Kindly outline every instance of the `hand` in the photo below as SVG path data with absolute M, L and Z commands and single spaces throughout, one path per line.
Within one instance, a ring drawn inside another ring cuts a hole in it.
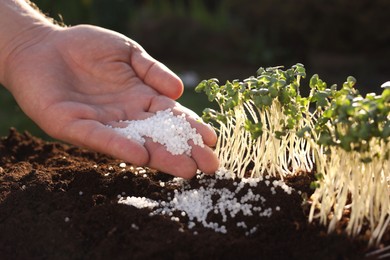
M 210 147 L 216 143 L 216 134 L 208 125 L 198 122 L 197 117 L 193 112 L 174 101 L 182 94 L 183 86 L 179 78 L 163 65 L 152 58 L 135 42 L 120 34 L 98 27 L 81 25 L 68 28 L 57 28 L 41 35 L 14 50 L 8 57 L 5 78 L 5 84 L 25 113 L 35 121 L 49 135 L 76 145 L 83 146 L 124 160 L 139 166 L 148 166 L 176 176 L 191 178 L 198 169 L 211 174 L 218 168 L 218 160 Z M 206 147 L 192 146 L 192 158 L 185 155 L 172 156 L 162 145 L 148 141 L 143 146 L 118 134 L 106 125 L 115 121 L 144 119 L 151 116 L 157 111 L 171 108 L 175 114 L 185 113 L 189 122 L 203 137 Z

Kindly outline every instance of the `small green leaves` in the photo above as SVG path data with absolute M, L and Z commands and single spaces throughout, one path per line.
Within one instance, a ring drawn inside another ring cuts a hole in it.
M 339 91 L 333 93 L 334 97 L 327 106 L 324 111 L 322 116 L 334 127 L 334 141 L 330 144 L 338 145 L 347 151 L 354 150 L 360 150 L 365 151 L 371 148 L 367 145 L 362 145 L 367 143 L 373 138 L 378 138 L 387 141 L 389 134 L 390 102 L 386 101 L 386 94 L 378 95 L 374 93 L 370 93 L 363 97 L 358 92 L 353 90 L 352 87 L 356 82 L 355 78 L 348 77 L 347 81 Z M 317 125 L 319 129 L 323 129 L 324 125 L 324 121 L 318 120 Z
M 325 90 L 327 86 L 325 82 L 324 82 L 319 78 L 318 74 L 315 74 L 311 77 L 309 85 L 311 87 L 309 88 L 315 89 L 320 91 L 324 91 Z
M 347 88 L 353 88 L 356 83 L 356 79 L 352 76 L 348 76 L 347 79 L 347 80 L 348 81 L 344 82 L 343 87 L 345 88 L 349 87 Z
M 315 173 L 314 176 L 316 180 L 311 182 L 310 184 L 310 188 L 313 189 L 318 189 L 320 187 L 321 183 L 321 182 L 324 178 L 324 175 L 321 173 Z
M 319 188 L 320 187 L 320 183 L 317 181 L 312 181 L 310 184 L 310 189 L 315 190 Z
M 268 89 L 270 97 L 274 99 L 275 98 L 278 96 L 278 89 L 276 87 L 272 86 L 271 85 Z
M 319 90 L 315 92 L 311 98 L 311 102 L 315 103 L 317 108 L 327 107 L 329 105 L 329 101 L 332 93 L 330 89 L 326 89 L 322 90 Z
M 218 86 L 219 81 L 217 79 L 213 78 L 214 79 L 204 80 L 200 83 L 198 85 L 195 89 L 195 91 L 199 93 L 201 92 L 205 92 L 208 97 L 208 100 L 211 102 L 215 100 L 217 96 L 217 94 L 219 90 L 219 84 Z
M 389 139 L 390 135 L 390 121 L 387 121 L 383 126 L 383 128 L 381 132 L 381 137 L 386 140 Z
M 314 138 L 315 142 L 329 151 L 330 147 L 336 146 L 348 151 L 366 152 L 371 149 L 370 145 L 373 138 L 389 142 L 390 134 L 390 83 L 388 82 L 382 85 L 383 92 L 379 95 L 371 92 L 364 97 L 355 89 L 356 81 L 355 77 L 349 76 L 339 90 L 335 84 L 330 87 L 320 78 L 318 74 L 314 74 L 309 80 L 310 94 L 306 97 L 300 96 L 300 89 L 301 79 L 306 77 L 305 67 L 299 63 L 286 70 L 281 66 L 258 69 L 256 76 L 252 76 L 242 81 L 238 80 L 228 81 L 222 86 L 217 79 L 203 80 L 196 88 L 196 92 L 204 92 L 210 101 L 215 101 L 219 104 L 221 111 L 205 110 L 202 118 L 207 122 L 213 121 L 221 125 L 230 120 L 236 121 L 235 117 L 240 116 L 244 117 L 245 121 L 241 127 L 244 131 L 248 131 L 253 139 L 273 137 L 279 140 L 285 139 L 292 134 L 296 134 L 298 138 Z M 315 111 L 310 109 L 315 106 Z
M 281 140 L 282 138 L 282 137 L 286 136 L 287 132 L 285 131 L 275 131 L 274 134 L 275 138 Z
M 226 123 L 228 115 L 229 114 L 224 114 L 216 111 L 213 109 L 207 108 L 203 110 L 202 118 L 204 122 L 208 123 L 215 122 L 222 123 Z
M 322 145 L 326 147 L 327 146 L 333 145 L 334 143 L 333 139 L 330 133 L 329 132 L 324 130 L 325 131 L 320 132 L 319 137 L 320 138 L 316 141 L 321 145 Z
M 249 131 L 251 134 L 252 139 L 256 139 L 260 137 L 262 135 L 263 131 L 262 127 L 263 127 L 262 123 L 261 122 L 255 123 L 249 120 L 246 120 L 244 126 L 245 130 Z
M 303 64 L 299 63 L 298 63 L 293 66 L 291 67 L 295 70 L 295 74 L 300 76 L 302 77 L 306 77 L 306 71 Z
M 271 97 L 267 95 L 263 96 L 259 95 L 254 95 L 253 98 L 254 104 L 255 102 L 256 107 L 261 108 L 265 107 L 266 106 L 271 106 L 272 102 L 272 98 Z
M 195 90 L 204 92 L 211 101 L 215 100 L 219 105 L 219 111 L 205 109 L 203 113 L 204 121 L 213 123 L 219 134 L 218 141 L 215 150 L 220 159 L 221 166 L 241 177 L 247 176 L 249 170 L 252 177 L 259 177 L 264 174 L 285 176 L 303 171 L 314 173 L 315 179 L 309 186 L 315 190 L 312 197 L 313 202 L 311 214 L 321 213 L 325 221 L 329 215 L 341 216 L 347 203 L 351 205 L 351 211 L 365 217 L 354 221 L 364 223 L 366 219 L 373 220 L 358 210 L 362 209 L 366 212 L 381 212 L 382 208 L 389 209 L 387 196 L 372 195 L 368 192 L 362 192 L 362 188 L 368 185 L 375 190 L 388 190 L 388 171 L 390 155 L 390 82 L 383 85 L 381 94 L 370 93 L 363 96 L 355 89 L 356 79 L 349 76 L 339 89 L 336 84 L 329 86 L 316 74 L 309 79 L 309 96 L 300 96 L 301 80 L 307 75 L 302 64 L 297 64 L 286 70 L 281 67 L 259 68 L 256 75 L 241 81 L 237 80 L 227 81 L 223 86 L 215 79 L 202 81 Z M 359 207 L 357 199 L 373 206 L 368 211 L 363 207 Z M 379 204 L 381 198 L 385 204 Z M 380 230 L 375 226 L 375 230 Z
M 310 137 L 310 134 L 312 130 L 310 126 L 306 126 L 302 128 L 297 131 L 297 135 L 299 138 L 303 138 Z

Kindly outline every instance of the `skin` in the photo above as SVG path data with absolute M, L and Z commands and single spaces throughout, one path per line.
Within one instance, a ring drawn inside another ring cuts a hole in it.
M 217 138 L 215 133 L 210 126 L 199 121 L 196 114 L 175 101 L 183 93 L 183 85 L 180 79 L 164 65 L 154 59 L 137 43 L 121 34 L 95 26 L 81 25 L 65 28 L 55 25 L 21 0 L 0 0 L 0 24 L 17 24 L 16 28 L 12 28 L 0 26 L 0 39 L 0 81 L 13 95 L 24 112 L 52 137 L 110 155 L 138 166 L 147 166 L 177 176 L 188 178 L 193 177 L 198 169 L 211 175 L 218 169 L 218 159 L 210 147 L 214 146 Z M 120 120 L 144 119 L 151 116 L 157 111 L 171 108 L 175 114 L 185 113 L 187 119 L 203 138 L 206 147 L 193 146 L 191 157 L 184 155 L 173 156 L 161 145 L 148 140 L 143 146 L 118 134 L 106 125 L 113 125 Z

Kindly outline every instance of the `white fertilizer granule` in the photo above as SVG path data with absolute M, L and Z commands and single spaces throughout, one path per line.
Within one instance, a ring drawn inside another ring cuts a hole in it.
M 185 118 L 184 114 L 177 116 L 174 115 L 170 108 L 163 111 L 159 111 L 153 116 L 144 120 L 132 120 L 120 121 L 128 125 L 124 128 L 114 128 L 118 133 L 122 134 L 128 138 L 143 144 L 145 143 L 144 137 L 150 137 L 153 141 L 161 144 L 165 146 L 168 152 L 174 155 L 186 154 L 190 156 L 191 154 L 191 147 L 188 143 L 188 141 L 192 140 L 194 144 L 204 148 L 204 144 L 201 135 L 196 132 L 196 129 L 192 128 L 189 122 Z
M 143 197 L 139 197 L 130 196 L 126 197 L 120 197 L 118 203 L 123 204 L 130 205 L 139 208 L 151 208 L 151 209 L 158 206 L 159 204 L 159 203 L 150 199 Z
M 173 194 L 169 194 L 168 199 L 156 201 L 143 197 L 128 197 L 119 199 L 119 203 L 134 206 L 140 208 L 151 208 L 150 216 L 159 215 L 164 215 L 168 217 L 173 221 L 187 221 L 187 228 L 191 229 L 198 225 L 208 228 L 220 233 L 228 233 L 228 228 L 226 224 L 228 220 L 237 218 L 236 226 L 244 231 L 247 236 L 254 234 L 257 230 L 257 226 L 250 222 L 246 223 L 245 219 L 252 217 L 268 218 L 272 216 L 274 212 L 281 211 L 281 207 L 277 205 L 273 206 L 268 205 L 265 198 L 259 194 L 255 194 L 253 190 L 260 182 L 264 182 L 263 177 L 237 180 L 234 181 L 235 185 L 235 189 L 231 190 L 227 188 L 218 186 L 216 181 L 226 179 L 232 179 L 233 174 L 221 168 L 217 173 L 215 179 L 211 178 L 203 178 L 207 175 L 198 175 L 199 182 L 202 186 L 196 189 L 191 188 L 182 178 L 176 178 L 171 182 L 180 187 L 174 190 Z M 281 180 L 274 180 L 267 185 L 271 191 L 290 193 L 294 190 Z M 211 221 L 210 217 L 212 214 L 217 221 Z

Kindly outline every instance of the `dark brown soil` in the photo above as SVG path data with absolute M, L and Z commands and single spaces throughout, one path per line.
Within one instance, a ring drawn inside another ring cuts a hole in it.
M 141 174 L 135 175 L 128 167 L 124 170 L 118 166 L 121 162 L 107 156 L 55 142 L 46 142 L 37 138 L 11 130 L 9 136 L 1 139 L 0 144 L 0 259 L 213 259 L 359 259 L 364 257 L 366 241 L 352 240 L 341 234 L 326 234 L 326 228 L 314 223 L 309 224 L 307 220 L 307 206 L 302 206 L 302 195 L 298 194 L 299 190 L 310 196 L 310 176 L 304 175 L 295 177 L 285 181 L 296 190 L 290 195 L 278 191 L 274 196 L 262 182 L 252 190 L 266 198 L 268 205 L 279 205 L 281 209 L 269 218 L 236 216 L 249 223 L 256 224 L 258 228 L 254 234 L 248 236 L 236 227 L 237 219 L 230 219 L 226 225 L 229 230 L 227 234 L 217 233 L 198 224 L 194 229 L 188 230 L 184 217 L 180 222 L 171 221 L 170 217 L 161 215 L 149 216 L 150 210 L 118 204 L 118 194 L 125 194 L 129 196 L 144 196 L 155 200 L 167 198 L 167 194 L 176 187 L 168 185 L 162 188 L 159 182 L 173 179 L 168 175 L 147 169 L 147 178 Z M 220 180 L 219 184 L 231 189 L 235 188 L 232 181 Z M 189 183 L 194 187 L 199 187 L 199 182 L 196 178 Z

